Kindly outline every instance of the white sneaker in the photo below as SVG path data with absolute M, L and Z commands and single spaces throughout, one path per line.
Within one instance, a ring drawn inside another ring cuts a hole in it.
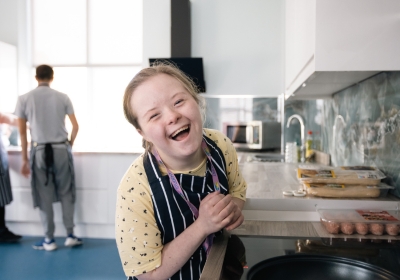
M 52 251 L 57 249 L 57 246 L 54 239 L 48 239 L 46 238 L 38 242 L 33 245 L 33 248 L 37 250 L 41 250 Z
M 83 241 L 79 238 L 78 238 L 72 234 L 70 234 L 66 239 L 64 244 L 65 246 L 72 247 L 80 245 L 84 244 L 83 243 Z

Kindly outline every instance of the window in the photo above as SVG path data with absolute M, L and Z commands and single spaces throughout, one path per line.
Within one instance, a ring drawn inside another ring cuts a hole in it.
M 32 55 L 33 67 L 43 64 L 48 64 L 54 67 L 54 80 L 52 88 L 68 94 L 72 101 L 77 119 L 80 125 L 80 130 L 74 148 L 79 151 L 98 151 L 127 152 L 138 151 L 141 147 L 141 137 L 129 123 L 124 118 L 122 107 L 122 99 L 126 85 L 142 67 L 142 0 L 32 0 Z

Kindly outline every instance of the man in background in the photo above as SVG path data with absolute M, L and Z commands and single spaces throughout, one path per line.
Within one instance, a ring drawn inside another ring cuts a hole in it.
M 34 207 L 39 207 L 41 219 L 45 231 L 44 239 L 36 243 L 33 247 L 35 249 L 51 251 L 58 248 L 54 238 L 55 225 L 54 223 L 53 202 L 61 201 L 63 221 L 67 234 L 64 246 L 76 246 L 82 244 L 82 240 L 76 237 L 73 232 L 74 225 L 73 221 L 75 197 L 75 186 L 73 162 L 71 149 L 77 135 L 79 127 L 76 119 L 71 101 L 67 95 L 50 88 L 54 73 L 52 67 L 45 65 L 41 65 L 36 68 L 36 79 L 38 83 L 38 87 L 18 98 L 15 113 L 18 117 L 19 130 L 21 139 L 22 153 L 22 164 L 21 173 L 27 178 L 31 172 L 31 183 Z M 30 156 L 28 160 L 27 144 L 27 122 L 29 122 L 31 137 L 31 144 Z M 65 121 L 67 115 L 72 123 L 72 130 L 69 141 Z

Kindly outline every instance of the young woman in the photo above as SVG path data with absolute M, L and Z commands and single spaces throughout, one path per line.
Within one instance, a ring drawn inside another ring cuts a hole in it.
M 215 235 L 224 228 L 231 230 L 239 226 L 243 221 L 242 209 L 245 201 L 246 184 L 239 170 L 236 152 L 230 140 L 219 131 L 203 128 L 204 102 L 197 93 L 195 84 L 173 65 L 159 64 L 140 71 L 127 86 L 123 102 L 125 116 L 143 138 L 145 153 L 135 160 L 122 179 L 117 194 L 116 219 L 116 241 L 125 274 L 131 279 L 199 279 Z

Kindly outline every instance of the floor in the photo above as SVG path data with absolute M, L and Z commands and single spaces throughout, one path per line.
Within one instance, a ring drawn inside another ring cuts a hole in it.
M 73 248 L 64 247 L 65 238 L 56 238 L 58 249 L 54 251 L 49 251 L 34 250 L 31 245 L 42 238 L 39 237 L 24 236 L 19 243 L 8 244 L 0 243 L 0 279 L 4 280 L 13 279 L 43 280 L 52 279 L 60 280 L 69 279 L 79 280 L 92 279 L 105 279 L 109 280 L 118 279 L 126 279 L 124 275 L 114 239 L 83 239 L 84 245 Z

